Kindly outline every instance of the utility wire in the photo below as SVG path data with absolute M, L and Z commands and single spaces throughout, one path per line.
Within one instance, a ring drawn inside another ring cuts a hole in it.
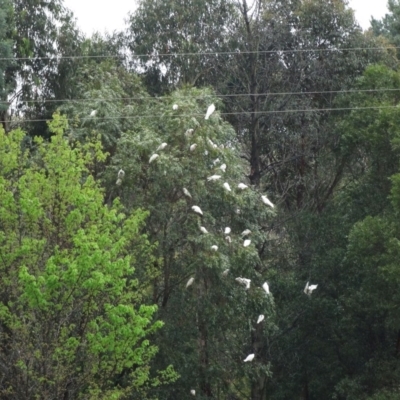
M 379 47 L 370 47 L 332 48 L 320 49 L 322 48 L 306 49 L 279 50 L 266 50 L 244 51 L 236 50 L 238 51 L 208 52 L 195 52 L 171 53 L 129 54 L 129 57 L 139 58 L 144 57 L 154 58 L 158 57 L 199 56 L 237 55 L 258 54 L 273 54 L 275 53 L 279 55 L 286 53 L 322 52 L 332 52 L 355 51 L 396 49 L 400 48 L 399 46 L 381 46 Z M 126 55 L 98 55 L 76 56 L 68 56 L 58 55 L 56 56 L 34 57 L 1 57 L 0 61 L 25 60 L 49 60 L 72 59 L 92 59 L 115 58 L 120 58 Z
M 222 98 L 226 98 L 250 96 L 267 96 L 265 97 L 273 96 L 296 95 L 326 94 L 351 93 L 368 93 L 391 92 L 395 92 L 400 91 L 400 89 L 390 88 L 382 88 L 380 89 L 358 89 L 342 90 L 320 91 L 292 92 L 278 92 L 256 93 L 228 94 L 215 95 L 217 97 Z M 65 103 L 74 102 L 106 101 L 108 102 L 130 100 L 154 100 L 152 101 L 166 100 L 170 101 L 172 99 L 168 97 L 161 97 L 139 96 L 137 97 L 103 98 L 87 98 L 65 99 L 46 99 L 24 100 L 23 103 L 44 103 L 67 102 Z M 210 95 L 194 96 L 188 95 L 183 98 L 196 99 L 204 99 L 214 97 L 214 95 Z M 9 101 L 0 101 L 0 104 L 9 104 Z
M 364 110 L 379 110 L 397 108 L 400 110 L 400 106 L 369 106 L 365 107 L 344 107 L 330 108 L 308 109 L 292 109 L 286 110 L 264 111 L 248 111 L 219 113 L 220 116 L 239 115 L 249 115 L 253 114 L 257 115 L 266 114 L 279 114 L 286 113 L 309 112 L 339 111 Z M 97 120 L 99 121 L 104 120 L 129 119 L 149 118 L 153 119 L 157 117 L 163 118 L 168 117 L 197 117 L 199 116 L 204 117 L 205 113 L 194 113 L 192 114 L 161 115 L 150 114 L 144 115 L 109 117 L 91 117 L 79 118 L 80 121 Z M 31 122 L 45 122 L 50 120 L 48 119 L 22 119 L 20 123 Z M 67 118 L 67 120 L 75 120 L 76 117 L 72 118 Z M 12 123 L 20 122 L 15 120 L 9 121 Z

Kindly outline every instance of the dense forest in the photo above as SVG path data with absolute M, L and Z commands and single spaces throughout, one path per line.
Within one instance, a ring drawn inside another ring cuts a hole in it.
M 205 399 L 228 400 L 399 400 L 400 394 L 400 0 L 389 0 L 389 13 L 381 20 L 372 20 L 370 29 L 363 32 L 345 0 L 140 0 L 123 31 L 87 37 L 79 31 L 74 17 L 61 0 L 0 0 L 0 398 L 6 400 L 36 399 L 51 400 L 166 400 Z

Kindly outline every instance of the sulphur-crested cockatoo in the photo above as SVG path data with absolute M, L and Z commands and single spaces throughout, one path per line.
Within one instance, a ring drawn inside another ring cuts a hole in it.
M 257 325 L 258 324 L 263 321 L 265 317 L 264 316 L 262 313 L 261 316 L 260 314 L 257 321 Z
M 216 105 L 212 104 L 208 107 L 205 117 L 205 120 L 208 120 L 209 118 L 215 110 L 215 106 Z
M 150 157 L 149 162 L 150 163 L 151 163 L 160 156 L 158 154 L 154 154 Z
M 255 355 L 253 354 L 249 354 L 244 360 L 244 362 L 250 362 L 254 359 Z
M 179 108 L 177 104 L 174 104 L 172 108 L 174 109 L 172 110 L 177 110 Z
M 202 226 L 201 225 L 200 229 L 202 233 L 207 234 L 208 232 L 206 228 Z
M 239 183 L 238 186 L 239 189 L 243 190 L 248 188 L 248 186 L 242 183 Z
M 219 175 L 213 175 L 209 177 L 208 176 L 207 181 L 215 181 L 220 179 L 222 177 Z
M 165 148 L 167 145 L 168 144 L 164 142 L 163 144 L 162 142 L 161 146 L 160 144 L 156 150 L 157 151 L 159 151 L 165 149 Z
M 243 245 L 244 247 L 248 247 L 251 243 L 251 240 L 250 239 L 246 239 L 245 241 L 244 239 Z
M 227 168 L 226 164 L 222 164 L 219 168 L 224 172 L 226 171 L 226 166 Z
M 230 192 L 231 190 L 231 189 L 228 183 L 226 181 L 223 185 L 223 186 L 226 190 Z
M 211 249 L 214 251 L 217 251 L 218 250 L 218 246 L 214 245 L 212 247 L 211 245 Z
M 192 144 L 190 147 L 190 151 L 194 151 L 196 149 L 197 145 L 198 144 Z
M 186 286 L 187 289 L 190 285 L 192 285 L 194 281 L 194 277 L 192 277 L 187 281 Z
M 270 294 L 269 286 L 267 282 L 264 282 L 262 286 L 262 287 L 268 295 L 269 294 Z
M 200 215 L 204 215 L 203 214 L 202 210 L 197 206 L 195 205 L 191 207 L 194 212 Z
M 183 191 L 184 195 L 188 197 L 188 198 L 192 198 L 192 197 L 189 191 L 185 188 L 183 188 Z
M 317 284 L 315 285 L 309 285 L 309 282 L 307 282 L 304 290 L 304 293 L 310 296 L 311 296 L 312 292 L 316 289 L 318 285 Z
M 247 236 L 251 234 L 251 231 L 248 229 L 244 230 L 241 234 L 241 236 Z
M 265 196 L 261 196 L 263 203 L 271 207 L 272 208 L 274 208 L 275 207 L 273 203 Z
M 230 227 L 226 227 L 224 231 L 224 234 L 230 234 L 231 232 L 231 228 Z
M 234 279 L 236 280 L 236 281 L 244 285 L 246 290 L 250 288 L 251 280 L 249 279 L 244 278 L 240 277 Z

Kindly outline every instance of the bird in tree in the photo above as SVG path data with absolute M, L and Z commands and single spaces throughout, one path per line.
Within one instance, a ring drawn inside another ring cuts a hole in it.
M 309 282 L 307 282 L 305 287 L 304 289 L 304 293 L 309 296 L 311 296 L 312 292 L 317 288 L 318 284 L 314 285 L 309 285 Z
M 231 228 L 230 227 L 226 227 L 224 231 L 224 235 L 225 234 L 227 235 L 231 233 Z
M 244 362 L 250 362 L 254 359 L 255 355 L 253 354 L 249 354 L 244 360 Z
M 179 108 L 177 104 L 174 104 L 172 108 L 174 109 L 172 110 L 177 110 Z
M 232 240 L 230 236 L 226 236 L 225 239 L 229 244 L 233 241 Z
M 216 105 L 212 104 L 208 107 L 205 117 L 205 120 L 208 120 L 211 115 L 212 115 L 215 110 L 215 106 Z
M 226 181 L 223 185 L 223 186 L 227 191 L 231 192 L 231 190 L 230 186 Z
M 226 277 L 228 274 L 229 273 L 229 269 L 225 269 L 222 273 L 222 276 Z
M 166 145 L 167 147 L 167 142 L 166 144 L 165 142 L 161 144 L 156 150 L 156 151 L 160 151 L 164 149 L 165 149 Z
M 191 198 L 192 198 L 192 197 L 189 191 L 185 188 L 183 188 L 183 192 L 186 197 Z
M 185 136 L 188 138 L 192 136 L 194 131 L 194 129 L 187 129 L 185 132 Z
M 251 240 L 249 239 L 245 239 L 247 240 L 244 240 L 243 246 L 246 247 L 247 247 L 251 244 Z
M 97 113 L 97 110 L 92 110 L 90 114 L 90 117 L 95 117 Z
M 244 230 L 241 234 L 241 236 L 247 236 L 251 234 L 251 231 L 248 229 Z
M 120 169 L 118 172 L 118 178 L 123 179 L 125 175 L 125 173 L 123 169 Z
M 244 190 L 248 188 L 248 186 L 242 183 L 240 183 L 239 182 L 238 187 L 240 190 Z
M 197 145 L 198 144 L 192 144 L 190 147 L 190 151 L 192 152 L 196 149 Z
M 227 168 L 226 164 L 222 164 L 219 168 L 224 172 L 226 171 L 226 166 Z
M 211 245 L 211 249 L 214 251 L 217 251 L 218 250 L 218 246 L 214 245 L 212 247 Z
M 262 286 L 262 287 L 268 295 L 269 294 L 270 294 L 269 286 L 267 282 L 264 282 Z
M 196 391 L 193 389 L 191 389 L 190 392 L 194 397 L 196 395 Z
M 207 181 L 215 181 L 220 179 L 222 177 L 219 175 L 213 175 L 209 177 L 208 176 Z
M 194 281 L 194 277 L 192 277 L 187 281 L 186 285 L 186 289 L 187 288 L 192 285 Z
M 149 162 L 150 163 L 151 163 L 160 156 L 158 154 L 154 154 L 150 157 Z
M 262 195 L 261 197 L 264 204 L 265 204 L 271 207 L 272 208 L 274 208 L 275 207 L 273 203 L 265 196 Z
M 194 212 L 202 216 L 203 214 L 202 210 L 197 206 L 195 205 L 191 207 Z
M 202 226 L 201 225 L 200 229 L 202 233 L 207 234 L 208 234 L 208 232 L 206 228 Z
M 250 288 L 251 280 L 246 278 L 238 277 L 239 278 L 234 279 L 238 282 L 244 285 L 246 290 Z
M 262 313 L 261 316 L 260 314 L 257 321 L 257 325 L 258 324 L 263 321 L 265 317 L 264 316 Z

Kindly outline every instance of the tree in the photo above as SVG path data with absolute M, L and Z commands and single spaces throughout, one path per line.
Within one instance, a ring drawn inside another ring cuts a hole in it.
M 231 127 L 219 117 L 220 104 L 210 90 L 185 88 L 147 104 L 147 109 L 118 143 L 117 151 L 105 176 L 109 199 L 119 196 L 127 210 L 144 206 L 151 212 L 145 228 L 150 240 L 158 243 L 156 268 L 161 274 L 153 281 L 152 301 L 159 305 L 158 317 L 165 322 L 163 333 L 156 338 L 160 351 L 155 360 L 156 368 L 163 368 L 171 361 L 181 377 L 177 384 L 157 393 L 160 399 L 189 398 L 191 388 L 205 398 L 265 396 L 265 386 L 270 374 L 268 338 L 274 331 L 274 294 L 267 295 L 261 287 L 263 282 L 274 275 L 266 263 L 270 248 L 266 243 L 274 213 L 273 209 L 262 202 L 260 193 L 250 186 L 244 190 L 237 188 L 240 182 L 247 183 L 245 165 L 240 156 L 240 146 Z M 244 247 L 241 233 L 246 229 L 252 230 L 250 246 Z M 251 288 L 247 290 L 234 279 L 240 276 L 251 279 Z M 213 102 L 217 109 L 208 120 L 204 119 L 205 112 Z M 242 362 L 249 353 L 255 353 L 255 360 L 249 365 Z M 117 184 L 118 171 L 122 167 L 126 176 Z M 265 321 L 257 326 L 258 314 L 265 314 Z M 192 206 L 200 206 L 203 217 L 193 211 Z M 162 150 L 155 150 L 164 142 L 168 145 Z M 221 177 L 214 181 L 206 179 L 214 175 Z M 159 155 L 150 164 L 149 159 L 155 154 Z M 226 226 L 231 228 L 231 233 L 224 234 Z M 195 279 L 186 289 L 189 278 Z M 202 225 L 209 233 L 201 233 Z M 227 190 L 223 183 L 228 183 L 231 190 Z M 217 252 L 210 246 L 218 246 Z
M 138 283 L 134 273 L 136 265 L 145 270 L 153 262 L 152 247 L 140 232 L 147 214 L 138 209 L 128 217 L 122 213 L 118 200 L 110 207 L 105 206 L 102 192 L 90 173 L 92 165 L 105 159 L 98 142 L 92 141 L 72 149 L 63 136 L 66 120 L 56 115 L 49 126 L 53 136 L 50 144 L 37 137 L 32 156 L 22 150 L 21 144 L 24 134 L 20 129 L 9 133 L 0 132 L 0 266 L 1 270 L 0 321 L 0 367 L 1 371 L 0 388 L 1 397 L 5 399 L 37 398 L 48 399 L 119 399 L 141 390 L 150 382 L 148 363 L 158 350 L 147 338 L 162 326 L 162 322 L 152 320 L 157 306 L 143 304 L 146 282 Z M 153 384 L 174 376 L 168 368 Z

